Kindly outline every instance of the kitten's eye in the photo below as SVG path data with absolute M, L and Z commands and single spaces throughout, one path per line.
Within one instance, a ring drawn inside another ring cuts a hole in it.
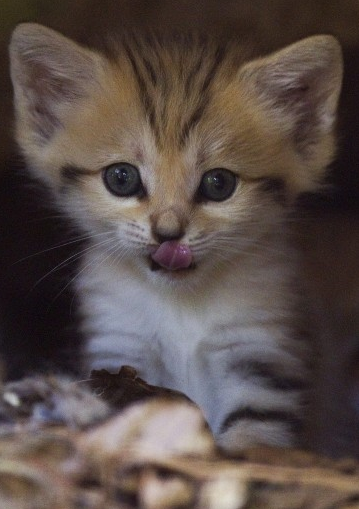
M 122 197 L 127 197 L 137 195 L 143 190 L 143 188 L 140 176 L 139 171 L 135 166 L 125 162 L 116 163 L 109 166 L 103 170 L 103 179 L 107 189 L 114 195 Z
M 219 168 L 207 171 L 203 176 L 198 191 L 200 197 L 212 201 L 223 201 L 229 198 L 234 192 L 237 182 L 237 178 L 235 174 L 226 169 Z

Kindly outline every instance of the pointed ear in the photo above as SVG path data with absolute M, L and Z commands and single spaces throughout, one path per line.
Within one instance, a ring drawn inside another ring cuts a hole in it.
M 32 142 L 39 146 L 44 145 L 51 137 L 57 128 L 61 126 L 64 113 L 70 108 L 73 102 L 86 95 L 86 90 L 90 84 L 95 82 L 100 57 L 96 53 L 81 47 L 65 37 L 52 30 L 33 23 L 26 23 L 18 26 L 13 33 L 10 45 L 11 75 L 15 94 L 14 100 L 17 117 L 18 130 L 26 133 L 26 138 L 31 137 Z
M 341 88 L 343 69 L 342 52 L 339 44 L 333 36 L 313 36 L 293 44 L 267 57 L 247 64 L 242 71 L 244 80 L 248 81 L 250 87 L 257 92 L 259 98 L 268 110 L 269 118 L 281 123 L 285 127 L 296 150 L 304 157 L 311 158 L 320 147 L 320 143 L 325 141 L 325 137 L 331 134 L 335 123 L 337 104 Z

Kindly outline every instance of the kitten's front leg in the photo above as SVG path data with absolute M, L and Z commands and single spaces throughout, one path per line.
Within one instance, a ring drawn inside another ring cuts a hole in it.
M 242 346 L 243 353 L 239 359 L 231 353 L 230 359 L 226 361 L 225 368 L 220 375 L 220 380 L 217 374 L 216 404 L 211 411 L 212 415 L 210 421 L 218 444 L 227 452 L 232 454 L 246 447 L 261 444 L 276 446 L 288 446 L 301 445 L 303 438 L 303 430 L 305 418 L 305 397 L 307 389 L 307 372 L 302 361 L 286 352 L 274 349 L 265 353 L 263 345 L 261 355 L 253 355 L 255 349 L 252 344 L 252 355 Z M 223 368 L 224 362 L 219 363 Z
M 255 445 L 268 445 L 284 447 L 299 445 L 300 441 L 298 437 L 302 434 L 303 422 L 302 418 L 294 411 L 279 410 L 263 408 L 256 408 L 256 405 L 250 406 L 244 406 L 240 405 L 238 409 L 234 410 L 226 416 L 216 437 L 218 445 L 226 452 L 232 454 L 237 452 L 247 447 Z

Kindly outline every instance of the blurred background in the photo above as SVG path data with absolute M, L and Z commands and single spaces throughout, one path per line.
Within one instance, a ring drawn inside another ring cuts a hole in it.
M 345 62 L 345 76 L 338 123 L 339 141 L 338 157 L 332 166 L 328 181 L 331 185 L 326 196 L 305 197 L 298 205 L 298 242 L 303 254 L 303 266 L 316 316 L 316 338 L 321 347 L 321 358 L 318 376 L 318 403 L 315 408 L 320 434 L 318 449 L 337 455 L 359 453 L 359 0 L 75 0 L 58 0 L 0 0 L 0 338 L 0 345 L 8 378 L 17 378 L 25 374 L 48 369 L 77 371 L 77 352 L 81 339 L 76 330 L 76 302 L 69 283 L 77 267 L 74 262 L 53 270 L 81 248 L 72 244 L 54 249 L 74 236 L 66 221 L 51 208 L 48 195 L 27 176 L 13 140 L 12 95 L 8 69 L 7 47 L 12 29 L 21 21 L 34 21 L 50 26 L 81 42 L 96 46 L 103 35 L 119 32 L 126 26 L 185 29 L 192 28 L 223 35 L 236 34 L 255 43 L 261 54 L 270 51 L 306 36 L 319 33 L 335 34 L 343 46 Z

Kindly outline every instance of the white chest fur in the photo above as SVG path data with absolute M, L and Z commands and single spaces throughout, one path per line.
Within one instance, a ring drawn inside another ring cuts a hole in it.
M 91 369 L 105 368 L 117 372 L 120 366 L 126 364 L 136 368 L 140 376 L 150 383 L 182 391 L 201 406 L 214 431 L 219 429 L 223 416 L 245 401 L 253 391 L 252 383 L 242 376 L 238 368 L 246 359 L 250 360 L 259 356 L 262 360 L 272 362 L 283 361 L 298 369 L 300 362 L 287 343 L 290 334 L 292 301 L 288 293 L 288 267 L 263 264 L 262 269 L 257 261 L 255 279 L 242 264 L 218 285 L 208 285 L 207 291 L 179 296 L 174 292 L 156 288 L 153 284 L 135 277 L 127 268 L 104 264 L 92 271 L 84 271 L 78 284 L 84 316 L 84 332 L 88 339 L 86 346 L 87 366 Z

